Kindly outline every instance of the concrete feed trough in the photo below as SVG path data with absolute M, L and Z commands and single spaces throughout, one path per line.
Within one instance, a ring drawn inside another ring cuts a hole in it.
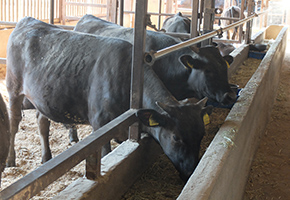
M 263 132 L 270 115 L 270 111 L 272 108 L 279 80 L 280 71 L 285 52 L 287 28 L 279 26 L 272 26 L 261 32 L 255 37 L 254 42 L 258 43 L 267 39 L 275 39 L 257 70 L 241 93 L 241 95 L 203 156 L 198 166 L 178 197 L 179 200 L 188 199 L 242 199 L 244 189 L 253 156 L 258 145 L 260 136 Z M 127 141 L 121 144 L 118 148 L 102 159 L 102 177 L 94 182 L 85 178 L 80 178 L 59 194 L 53 199 L 120 199 L 121 197 L 148 166 L 151 165 L 158 156 L 162 152 L 159 146 L 150 138 L 146 138 L 138 142 Z M 236 58 L 230 69 L 229 75 L 233 74 L 237 67 L 248 57 L 249 45 L 243 45 L 230 54 Z M 275 34 L 267 38 L 270 32 Z
M 208 148 L 195 171 L 181 193 L 178 199 L 213 199 L 217 200 L 220 199 L 224 200 L 229 199 L 242 199 L 245 186 L 253 157 L 259 143 L 261 134 L 263 133 L 270 116 L 270 112 L 272 108 L 277 90 L 282 62 L 284 58 L 286 45 L 287 33 L 287 28 L 280 26 L 270 26 L 264 32 L 260 32 L 253 42 L 261 42 L 261 37 L 265 40 L 275 39 L 257 70 L 247 84 L 237 102 L 231 110 L 225 121 Z

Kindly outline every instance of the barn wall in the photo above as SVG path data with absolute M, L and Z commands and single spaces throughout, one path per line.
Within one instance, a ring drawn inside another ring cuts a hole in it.
M 8 39 L 10 35 L 13 30 L 14 29 L 9 29 L 5 30 L 0 30 L 0 58 L 6 58 L 7 54 L 6 56 L 6 51 L 8 40 Z M 5 78 L 6 70 L 6 65 L 2 64 L 0 64 L 0 79 L 1 79 Z
M 274 102 L 279 81 L 280 72 L 285 53 L 287 32 L 287 26 L 281 30 L 281 31 L 264 58 L 259 67 L 246 86 L 243 90 L 239 99 L 229 114 L 219 131 L 201 160 L 198 166 L 183 190 L 178 199 L 195 199 L 206 200 L 210 199 L 219 200 L 243 199 L 244 188 L 248 175 L 253 157 L 260 140 L 261 135 L 264 131 L 266 123 L 269 119 L 271 110 Z

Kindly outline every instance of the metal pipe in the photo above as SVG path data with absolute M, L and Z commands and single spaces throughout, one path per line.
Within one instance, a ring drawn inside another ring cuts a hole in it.
M 192 46 L 192 45 L 207 39 L 209 39 L 217 35 L 222 35 L 223 33 L 224 32 L 234 28 L 241 25 L 246 22 L 258 16 L 258 14 L 254 13 L 254 14 L 244 19 L 229 25 L 225 27 L 205 34 L 188 40 L 184 42 L 179 43 L 175 45 L 162 49 L 156 52 L 152 51 L 150 52 L 146 52 L 144 56 L 144 62 L 149 65 L 153 65 L 156 59 L 158 59 L 168 54 L 186 47 Z
M 5 26 L 15 27 L 17 23 L 18 22 L 10 22 L 4 21 L 0 21 L 0 25 L 5 25 L 3 26 L 7 25 Z M 60 25 L 54 25 L 64 29 L 69 30 L 73 30 L 74 28 L 74 26 Z
M 135 11 L 136 9 L 135 19 L 134 40 L 132 54 L 131 80 L 130 99 L 130 108 L 134 108 L 138 109 L 142 107 L 143 97 L 143 92 L 144 72 L 144 68 L 142 67 L 143 63 L 142 59 L 144 55 L 145 50 L 146 30 L 146 26 L 147 10 L 148 0 L 138 0 L 135 4 Z M 131 126 L 129 130 L 129 138 L 138 141 L 141 135 L 140 132 L 140 127 L 142 126 L 138 123 Z
M 240 18 L 228 17 L 220 17 L 216 16 L 215 19 L 227 20 L 231 20 L 236 21 L 240 20 Z
M 50 13 L 49 22 L 50 24 L 54 24 L 54 0 L 50 0 Z
M 6 64 L 6 58 L 0 58 L 0 64 Z
M 14 26 L 15 27 L 17 23 L 18 22 L 12 22 L 4 21 L 0 21 L 0 25 Z
M 124 0 L 120 0 L 119 3 L 120 4 L 119 7 L 119 23 L 122 27 L 123 26 L 124 20 Z
M 162 0 L 159 0 L 158 11 L 159 14 L 161 14 L 162 8 Z M 159 31 L 161 28 L 161 15 L 158 15 L 158 26 L 157 27 Z
M 146 13 L 150 15 L 165 16 L 174 16 L 175 14 L 161 13 L 151 12 Z M 131 14 L 135 14 L 135 11 L 124 11 L 124 13 Z M 186 17 L 191 17 L 191 15 L 185 14 L 181 14 Z

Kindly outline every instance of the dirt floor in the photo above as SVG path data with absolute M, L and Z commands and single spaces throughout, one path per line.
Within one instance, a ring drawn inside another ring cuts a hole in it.
M 286 200 L 290 199 L 290 123 L 290 94 L 289 90 L 290 86 L 290 50 L 289 33 L 288 35 L 288 41 L 286 54 L 281 74 L 279 87 L 274 107 L 273 108 L 270 121 L 268 124 L 265 132 L 261 139 L 261 141 L 253 161 L 243 200 L 275 200 L 277 199 Z

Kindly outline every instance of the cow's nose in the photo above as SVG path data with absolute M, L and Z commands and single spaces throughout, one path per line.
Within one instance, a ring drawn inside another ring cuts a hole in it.
M 232 91 L 230 92 L 228 92 L 223 95 L 223 98 L 221 103 L 225 105 L 228 105 L 233 104 L 236 100 L 236 93 Z

